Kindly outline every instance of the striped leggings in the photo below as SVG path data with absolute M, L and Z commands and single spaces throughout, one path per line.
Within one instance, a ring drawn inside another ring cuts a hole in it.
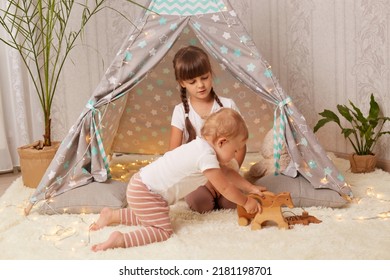
M 143 185 L 138 172 L 132 176 L 132 177 L 127 188 L 127 196 L 128 208 L 120 209 L 120 223 L 127 225 L 139 225 L 144 227 L 131 232 L 124 233 L 125 244 L 126 248 L 145 245 L 151 243 L 165 241 L 173 234 L 173 230 L 169 215 L 169 207 L 166 201 L 158 194 L 152 193 L 144 183 Z

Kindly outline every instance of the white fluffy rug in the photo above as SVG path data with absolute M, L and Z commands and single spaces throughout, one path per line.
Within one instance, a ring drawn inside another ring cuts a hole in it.
M 100 231 L 89 233 L 88 227 L 99 215 L 40 215 L 34 210 L 27 218 L 23 214 L 23 208 L 33 190 L 22 186 L 21 178 L 17 179 L 0 199 L 0 259 L 8 260 L 31 259 L 89 259 L 124 259 L 162 259 L 171 260 L 189 259 L 208 260 L 212 259 L 247 260 L 261 259 L 265 260 L 310 259 L 315 260 L 334 259 L 350 259 L 354 260 L 367 259 L 390 259 L 390 174 L 381 170 L 368 174 L 353 174 L 349 172 L 349 164 L 346 160 L 334 158 L 335 162 L 353 188 L 354 195 L 360 200 L 342 209 L 337 209 L 313 207 L 304 209 L 321 220 L 321 224 L 297 225 L 292 229 L 282 230 L 274 226 L 269 226 L 257 231 L 251 231 L 250 227 L 242 227 L 237 224 L 236 211 L 218 211 L 202 215 L 189 211 L 183 202 L 172 207 L 171 215 L 175 232 L 174 236 L 167 241 L 138 248 L 118 249 L 95 253 L 90 250 L 92 244 L 105 240 L 111 232 L 118 229 L 125 231 L 135 228 L 122 226 L 108 227 Z M 301 214 L 302 208 L 291 209 L 295 214 Z

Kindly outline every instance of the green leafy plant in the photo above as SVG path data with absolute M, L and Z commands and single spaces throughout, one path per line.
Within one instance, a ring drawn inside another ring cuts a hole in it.
M 375 99 L 373 94 L 371 94 L 370 101 L 370 106 L 368 115 L 364 116 L 360 109 L 353 103 L 349 101 L 350 106 L 344 105 L 337 105 L 338 112 L 343 118 L 349 122 L 350 127 L 344 127 L 339 118 L 333 111 L 326 109 L 322 112 L 318 114 L 324 117 L 318 121 L 314 128 L 314 132 L 316 132 L 327 123 L 334 122 L 339 126 L 343 135 L 351 143 L 356 154 L 361 155 L 374 155 L 373 150 L 379 138 L 386 134 L 390 134 L 390 131 L 382 131 L 384 125 L 390 118 L 381 116 L 381 111 L 379 106 Z
M 32 81 L 40 102 L 44 117 L 45 128 L 43 146 L 51 146 L 51 108 L 62 70 L 71 50 L 74 48 L 77 40 L 81 35 L 86 25 L 92 17 L 105 8 L 115 9 L 105 5 L 107 0 L 84 1 L 66 0 L 7 0 L 7 5 L 4 9 L 0 9 L 0 28 L 3 28 L 7 37 L 0 37 L 0 41 L 18 51 Z M 72 28 L 74 20 L 78 20 L 78 26 L 74 29 Z M 125 0 L 143 8 L 145 8 L 134 1 Z M 79 16 L 76 12 L 80 12 Z

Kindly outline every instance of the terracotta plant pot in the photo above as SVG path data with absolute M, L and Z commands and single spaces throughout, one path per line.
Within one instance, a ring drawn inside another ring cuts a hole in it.
M 37 144 L 36 143 L 23 146 L 18 148 L 18 152 L 20 160 L 20 166 L 22 175 L 22 179 L 25 186 L 32 188 L 36 188 L 40 182 L 45 172 L 55 155 L 60 145 L 60 142 L 52 142 L 52 146 L 44 147 L 43 149 L 39 150 L 33 147 Z
M 363 155 L 351 154 L 349 158 L 351 168 L 351 172 L 356 173 L 367 173 L 372 172 L 375 170 L 377 159 L 376 155 Z

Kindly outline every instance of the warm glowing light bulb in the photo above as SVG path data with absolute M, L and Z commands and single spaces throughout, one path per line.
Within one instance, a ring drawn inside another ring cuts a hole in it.
M 368 187 L 370 188 L 367 188 L 366 193 L 368 196 L 373 196 L 375 193 L 372 187 Z

